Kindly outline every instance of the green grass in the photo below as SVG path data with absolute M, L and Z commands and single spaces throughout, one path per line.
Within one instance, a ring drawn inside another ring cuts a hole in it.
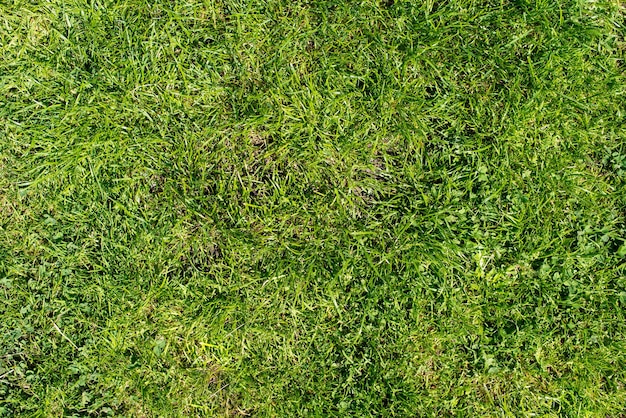
M 0 416 L 313 416 L 380 417 L 461 416 L 625 417 L 626 396 L 626 5 L 619 0 L 294 1 L 290 0 L 6 0 L 0 3 Z

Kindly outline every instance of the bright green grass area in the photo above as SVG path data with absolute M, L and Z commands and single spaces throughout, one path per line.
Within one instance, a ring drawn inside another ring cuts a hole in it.
M 332 416 L 363 417 L 473 416 L 622 417 L 626 406 L 626 7 L 620 1 L 524 0 L 381 1 L 193 0 L 8 0 L 0 3 L 0 416 Z

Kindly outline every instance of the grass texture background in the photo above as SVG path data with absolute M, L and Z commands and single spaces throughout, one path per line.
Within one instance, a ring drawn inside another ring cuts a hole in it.
M 626 73 L 625 5 L 621 1 L 543 0 L 360 1 L 212 0 L 7 0 L 0 2 L 0 416 L 386 416 L 467 416 L 623 417 L 626 406 Z

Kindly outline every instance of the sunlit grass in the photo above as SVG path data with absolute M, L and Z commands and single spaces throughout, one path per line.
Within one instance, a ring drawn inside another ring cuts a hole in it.
M 625 376 L 626 233 L 625 8 L 618 1 L 426 1 L 121 1 L 8 1 L 0 4 L 0 416 L 555 416 L 621 416 L 626 405 Z

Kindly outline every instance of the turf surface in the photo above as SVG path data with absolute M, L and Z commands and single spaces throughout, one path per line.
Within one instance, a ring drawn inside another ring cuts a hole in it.
M 439 416 L 623 417 L 626 403 L 626 6 L 619 0 L 410 1 L 162 0 L 7 0 L 0 2 L 0 416 Z

